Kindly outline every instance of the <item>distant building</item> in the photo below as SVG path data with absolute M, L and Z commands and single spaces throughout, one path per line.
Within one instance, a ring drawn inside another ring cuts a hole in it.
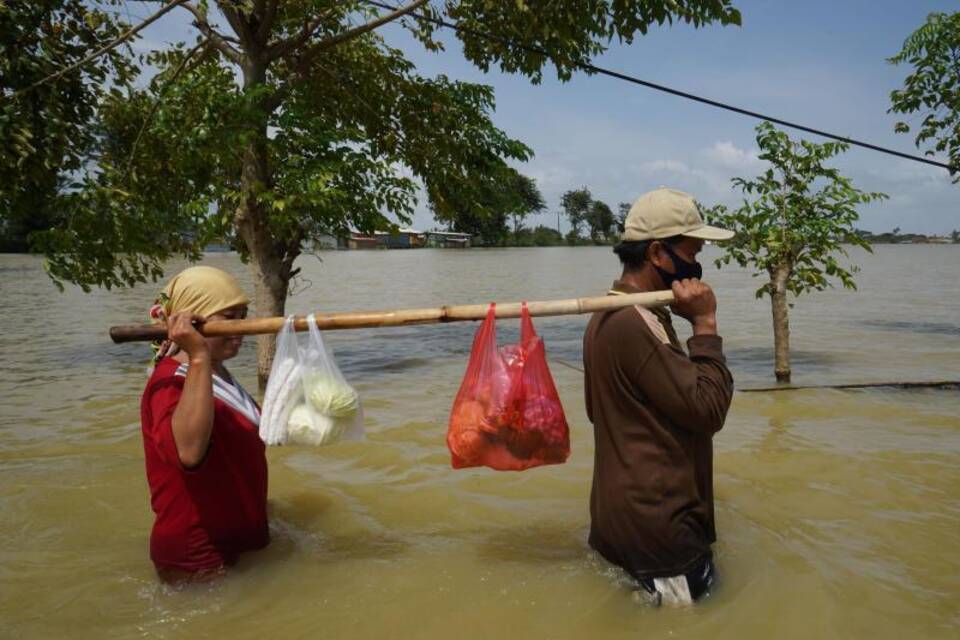
M 386 248 L 395 249 L 405 249 L 416 248 L 424 246 L 424 233 L 410 228 L 406 229 L 400 229 L 386 237 Z
M 423 234 L 426 246 L 438 248 L 469 248 L 471 245 L 472 234 L 455 232 L 430 231 Z
M 471 246 L 472 235 L 465 233 L 434 231 L 424 232 L 409 228 L 389 232 L 385 231 L 376 231 L 371 234 L 365 234 L 356 230 L 351 230 L 348 235 L 338 240 L 338 248 L 354 250 L 369 249 L 411 249 L 428 247 L 443 248 L 466 248 Z
M 230 240 L 222 236 L 217 236 L 212 241 L 205 245 L 203 251 L 206 253 L 219 253 L 235 251 L 235 248 Z M 192 242 L 196 239 L 196 235 L 192 232 L 185 232 L 180 235 L 187 241 Z
M 389 234 L 385 232 L 376 231 L 372 234 L 364 234 L 358 231 L 351 231 L 346 241 L 346 248 L 353 250 L 372 249 L 383 249 L 387 248 L 386 239 Z
M 325 234 L 317 237 L 311 242 L 311 247 L 313 251 L 320 251 L 344 249 L 346 248 L 346 239 L 337 237 L 329 234 Z

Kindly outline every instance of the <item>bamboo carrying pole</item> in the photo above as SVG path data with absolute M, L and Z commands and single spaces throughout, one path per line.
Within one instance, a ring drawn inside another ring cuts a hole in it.
M 386 327 L 478 320 L 485 318 L 489 304 L 472 304 L 419 309 L 321 314 L 314 314 L 319 330 L 331 330 Z M 655 307 L 670 305 L 675 300 L 672 291 L 665 290 L 632 294 L 527 302 L 530 316 L 537 317 L 583 314 L 632 306 Z M 202 325 L 199 330 L 206 337 L 250 335 L 278 333 L 286 320 L 281 316 L 238 320 L 211 321 Z M 115 343 L 161 340 L 167 335 L 163 325 L 121 325 L 110 327 L 109 334 Z M 522 303 L 510 302 L 496 304 L 496 318 L 516 318 L 520 316 Z M 294 326 L 297 331 L 307 331 L 306 316 L 296 316 Z

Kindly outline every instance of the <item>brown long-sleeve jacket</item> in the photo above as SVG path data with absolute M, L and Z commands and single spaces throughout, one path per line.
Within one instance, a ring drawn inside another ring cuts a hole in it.
M 639 579 L 685 574 L 706 556 L 715 537 L 712 477 L 712 435 L 722 428 L 732 397 L 733 381 L 722 352 L 722 338 L 714 335 L 692 336 L 688 341 L 689 356 L 682 350 L 667 311 L 629 308 L 593 314 L 584 337 L 585 390 L 587 414 L 594 426 L 596 448 L 591 503 L 590 545 L 609 561 L 620 566 Z M 617 281 L 611 293 L 634 293 L 640 290 Z

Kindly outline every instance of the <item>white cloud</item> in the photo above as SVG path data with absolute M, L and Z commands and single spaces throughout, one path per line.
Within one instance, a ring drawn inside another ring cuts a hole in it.
M 746 177 L 758 174 L 765 163 L 758 158 L 759 150 L 751 148 L 740 148 L 730 141 L 718 141 L 707 147 L 695 150 L 686 157 L 674 158 L 663 158 L 641 162 L 636 168 L 639 173 L 654 178 L 660 182 L 656 185 L 672 186 L 689 192 L 706 204 L 720 203 L 733 204 L 739 200 L 739 194 L 731 188 L 731 178 L 738 176 Z
M 559 193 L 579 186 L 577 182 L 581 177 L 569 168 L 558 164 L 548 165 L 535 160 L 526 165 L 520 165 L 516 167 L 518 171 L 527 175 L 535 180 L 542 193 Z
M 759 158 L 759 150 L 754 148 L 750 149 L 743 149 L 738 147 L 731 141 L 720 141 L 703 150 L 699 154 L 709 162 L 720 166 L 739 170 L 746 169 L 753 171 L 764 163 Z
M 667 159 L 643 162 L 639 167 L 640 171 L 646 173 L 657 173 L 655 172 L 672 173 L 687 175 L 693 173 L 691 169 L 682 161 Z

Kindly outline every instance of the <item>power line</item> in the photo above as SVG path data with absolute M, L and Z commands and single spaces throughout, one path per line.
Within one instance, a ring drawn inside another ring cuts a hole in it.
M 617 79 L 750 117 L 770 122 L 845 143 L 902 158 L 946 169 L 952 174 L 960 169 L 926 157 L 910 154 L 789 121 L 714 100 L 645 80 L 626 74 L 587 63 L 574 62 L 573 65 L 583 70 Z M 457 32 L 461 32 L 550 58 L 548 50 L 530 45 L 523 45 L 504 37 L 481 31 L 464 27 L 438 18 L 427 16 L 415 12 L 410 15 L 418 20 L 426 21 Z M 396 7 L 374 0 L 362 0 L 367 4 L 388 10 L 395 10 Z

